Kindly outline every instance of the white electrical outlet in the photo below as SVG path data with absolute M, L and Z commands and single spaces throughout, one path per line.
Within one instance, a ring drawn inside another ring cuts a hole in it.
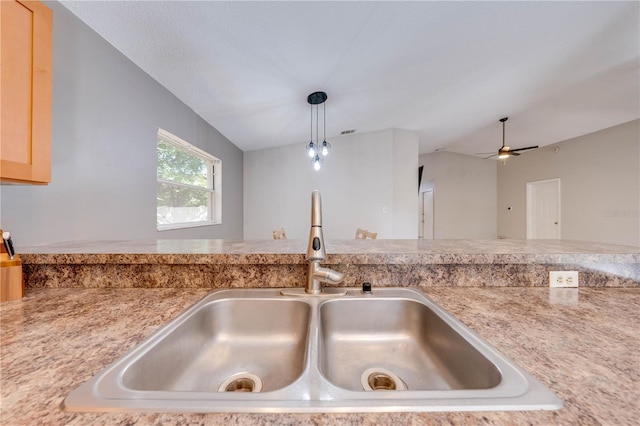
M 578 271 L 549 271 L 549 286 L 553 288 L 561 287 L 562 288 L 575 287 L 579 287 L 579 276 Z

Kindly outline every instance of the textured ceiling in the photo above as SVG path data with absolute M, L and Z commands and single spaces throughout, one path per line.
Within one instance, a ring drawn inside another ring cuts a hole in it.
M 497 151 L 502 141 L 500 118 L 507 115 L 507 144 L 511 146 L 546 145 L 640 118 L 640 2 L 625 2 L 219 2 L 122 2 L 66 1 L 61 3 L 244 151 L 309 141 L 309 93 L 320 89 L 327 92 L 327 139 L 338 144 L 340 131 L 354 128 L 358 133 L 398 127 L 420 132 L 420 153 L 442 149 L 469 154 Z

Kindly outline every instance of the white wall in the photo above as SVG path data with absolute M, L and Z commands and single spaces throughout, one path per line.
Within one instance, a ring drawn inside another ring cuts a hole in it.
M 419 214 L 418 179 L 418 148 L 419 138 L 416 132 L 397 129 L 393 130 L 393 187 L 392 234 L 395 239 L 410 239 L 417 238 Z
M 561 178 L 561 227 L 562 239 L 587 241 L 640 246 L 640 119 L 528 152 L 498 165 L 498 233 L 500 237 L 513 238 L 526 238 L 526 182 L 557 178 Z
M 242 152 L 215 129 L 58 3 L 46 3 L 54 11 L 53 62 L 52 181 L 48 186 L 4 185 L 0 187 L 0 226 L 12 232 L 16 246 L 58 241 L 96 239 L 217 238 L 242 238 Z M 159 126 L 211 153 L 223 161 L 223 224 L 186 230 L 156 232 L 156 133 Z
M 356 227 L 365 228 L 378 233 L 378 238 L 416 238 L 418 218 L 417 207 L 417 175 L 418 137 L 411 132 L 391 129 L 377 132 L 348 135 L 330 139 L 332 150 L 320 172 L 313 171 L 304 150 L 304 142 L 276 148 L 245 152 L 244 159 L 244 239 L 272 239 L 272 229 L 285 227 L 289 239 L 308 239 L 310 219 L 310 194 L 315 189 L 321 190 L 323 205 L 323 229 L 325 238 L 338 239 L 354 239 Z
M 466 155 L 442 151 L 419 156 L 419 163 L 424 166 L 421 187 L 421 191 L 430 188 L 434 188 L 434 239 L 495 239 L 497 235 L 496 212 L 497 197 L 496 190 L 496 162 Z

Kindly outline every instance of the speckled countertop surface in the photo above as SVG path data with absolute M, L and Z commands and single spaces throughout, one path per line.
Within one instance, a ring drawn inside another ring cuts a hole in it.
M 564 401 L 564 408 L 557 411 L 527 412 L 329 414 L 206 414 L 64 413 L 58 407 L 68 392 L 103 369 L 155 330 L 210 291 L 202 288 L 110 289 L 29 289 L 24 299 L 0 304 L 1 350 L 0 365 L 1 379 L 0 422 L 3 426 L 24 425 L 104 425 L 313 424 L 329 425 L 468 424 L 508 425 L 517 424 L 552 425 L 636 425 L 640 414 L 640 337 L 637 329 L 640 309 L 640 288 L 582 288 L 567 295 L 541 287 L 487 288 L 425 288 L 429 296 L 552 390 Z
M 328 256 L 326 263 L 395 264 L 415 263 L 442 264 L 452 263 L 465 264 L 519 263 L 577 263 L 586 264 L 595 262 L 618 263 L 640 263 L 640 247 L 626 246 L 559 240 L 358 240 L 326 240 L 326 249 Z M 119 241 L 73 241 L 17 248 L 25 264 L 52 263 L 159 263 L 168 264 L 183 263 L 204 264 L 211 263 L 222 264 L 226 263 L 243 264 L 253 263 L 272 264 L 292 264 L 305 262 L 304 256 L 307 249 L 307 240 L 226 240 L 187 239 L 181 240 Z

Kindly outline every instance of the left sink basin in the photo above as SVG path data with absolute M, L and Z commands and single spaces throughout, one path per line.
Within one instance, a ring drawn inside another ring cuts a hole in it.
M 301 374 L 304 368 L 308 326 L 310 315 L 310 305 L 294 300 L 240 299 L 223 299 L 209 302 L 173 327 L 166 329 L 162 336 L 125 370 L 122 376 L 122 384 L 129 390 L 144 391 L 222 392 L 226 391 L 263 392 L 278 390 L 294 382 Z
M 300 378 L 308 362 L 307 357 L 312 306 L 300 300 L 282 298 L 277 291 L 251 290 L 225 290 L 212 293 L 160 329 L 101 373 L 71 392 L 62 405 L 66 411 L 127 411 L 146 410 L 159 411 L 176 410 L 176 406 L 167 405 L 167 401 L 178 401 L 178 410 L 207 411 L 212 401 L 222 402 L 231 409 L 242 406 L 259 392 L 262 399 L 280 398 L 280 389 L 289 387 Z

